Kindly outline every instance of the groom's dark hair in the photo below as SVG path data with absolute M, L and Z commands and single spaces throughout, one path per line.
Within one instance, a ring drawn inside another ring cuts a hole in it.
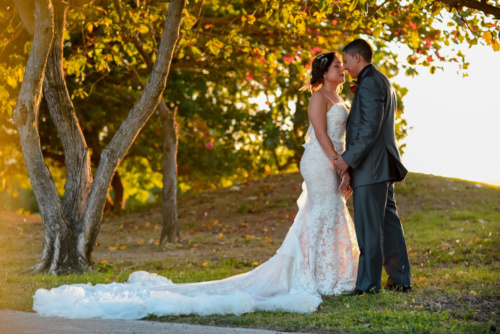
M 366 62 L 371 63 L 372 63 L 373 52 L 372 48 L 368 42 L 362 39 L 357 39 L 351 42 L 343 48 L 342 52 L 348 53 L 349 55 L 353 56 L 357 53 L 361 55 Z

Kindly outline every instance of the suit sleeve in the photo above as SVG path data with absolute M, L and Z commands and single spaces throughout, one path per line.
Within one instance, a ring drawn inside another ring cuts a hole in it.
M 359 112 L 361 121 L 357 131 L 354 135 L 354 139 L 347 150 L 342 154 L 343 159 L 351 168 L 355 169 L 362 161 L 374 143 L 380 131 L 384 116 L 384 99 L 385 95 L 383 91 L 383 86 L 372 77 L 366 77 L 359 87 L 357 94 L 361 95 Z

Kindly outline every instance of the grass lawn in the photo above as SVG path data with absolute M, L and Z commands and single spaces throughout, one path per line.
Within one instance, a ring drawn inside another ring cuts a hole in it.
M 240 316 L 184 316 L 150 317 L 151 320 L 239 327 L 263 328 L 284 331 L 304 331 L 318 333 L 356 333 L 360 332 L 387 333 L 486 333 L 494 331 L 500 323 L 500 188 L 453 179 L 411 173 L 405 181 L 396 185 L 396 199 L 404 227 L 411 264 L 413 292 L 409 294 L 384 291 L 379 294 L 356 297 L 325 296 L 321 307 L 314 314 L 300 314 L 257 312 Z M 161 223 L 160 209 L 156 207 L 144 211 L 105 216 L 93 256 L 96 263 L 95 270 L 84 274 L 55 277 L 47 275 L 30 275 L 25 271 L 35 264 L 41 253 L 43 241 L 43 229 L 40 217 L 0 211 L 0 309 L 31 311 L 33 293 L 39 288 L 49 288 L 68 283 L 126 281 L 131 271 L 142 270 L 158 273 L 177 282 L 192 282 L 218 279 L 248 271 L 271 257 L 279 247 L 297 212 L 296 200 L 300 194 L 302 177 L 297 173 L 272 176 L 227 189 L 180 197 L 179 207 L 182 242 L 162 248 L 157 247 Z

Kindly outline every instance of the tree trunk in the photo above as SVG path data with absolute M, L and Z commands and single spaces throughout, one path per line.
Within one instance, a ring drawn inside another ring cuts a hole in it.
M 186 0 L 177 0 L 170 3 L 158 51 L 157 58 L 148 81 L 139 99 L 106 148 L 102 151 L 100 162 L 96 172 L 83 218 L 83 234 L 79 239 L 78 248 L 86 250 L 88 258 L 90 256 L 97 237 L 101 221 L 107 192 L 115 171 L 142 128 L 159 104 L 165 88 L 173 53 L 179 34 L 179 29 Z
M 160 246 L 162 246 L 167 242 L 174 242 L 180 239 L 178 227 L 177 196 L 177 150 L 178 140 L 177 125 L 175 120 L 176 110 L 171 114 L 165 103 L 162 99 L 158 108 L 161 118 L 164 137 L 163 152 L 163 182 L 162 205 L 162 229 L 160 239 Z M 151 71 L 153 67 L 153 63 L 151 58 L 144 48 L 137 34 L 131 34 L 131 40 L 141 55 L 149 70 Z M 114 5 L 121 18 L 122 5 L 120 0 L 114 0 Z M 137 78 L 140 80 L 138 73 Z
M 23 82 L 13 117 L 18 130 L 26 166 L 34 192 L 38 202 L 45 232 L 45 241 L 41 261 L 32 269 L 57 274 L 82 271 L 92 266 L 91 256 L 99 229 L 109 186 L 119 164 L 146 122 L 157 107 L 165 88 L 174 48 L 179 35 L 179 29 L 186 0 L 171 1 L 165 23 L 157 56 L 157 61 L 154 65 L 149 79 L 140 98 L 131 110 L 128 116 L 103 152 L 93 182 L 90 170 L 90 157 L 62 76 L 62 37 L 67 7 L 59 0 L 54 0 L 54 9 L 49 0 L 35 0 L 34 39 Z M 38 112 L 41 96 L 42 82 L 47 63 L 47 77 L 45 81 L 45 90 L 50 111 L 63 143 L 67 170 L 64 207 L 61 203 L 49 170 L 44 162 L 38 131 Z
M 54 122 L 63 145 L 67 178 L 65 184 L 64 203 L 64 214 L 72 220 L 77 221 L 81 219 L 90 190 L 92 180 L 89 150 L 79 124 L 63 75 L 63 36 L 66 20 L 66 14 L 69 6 L 59 0 L 53 0 L 54 14 L 54 36 L 45 74 L 44 87 L 45 98 L 49 108 L 50 115 Z
M 73 230 L 74 224 L 66 218 L 54 183 L 49 170 L 44 161 L 38 131 L 38 122 L 42 85 L 47 60 L 53 37 L 53 9 L 49 0 L 36 0 L 35 7 L 34 39 L 25 71 L 22 86 L 14 112 L 13 117 L 19 133 L 25 163 L 34 192 L 38 202 L 43 223 L 45 235 L 44 249 L 40 260 L 33 270 L 38 271 L 47 271 L 51 273 L 61 273 L 60 267 L 78 268 L 83 259 L 74 251 L 67 252 L 68 247 L 75 244 L 74 236 L 68 232 Z
M 118 172 L 115 172 L 111 184 L 112 187 L 114 192 L 114 197 L 113 201 L 112 210 L 114 213 L 119 214 L 124 207 L 125 203 L 123 199 L 124 191 L 123 184 L 121 180 L 120 176 Z
M 164 137 L 163 148 L 163 183 L 162 206 L 162 228 L 160 240 L 160 246 L 162 246 L 167 242 L 175 242 L 180 239 L 178 225 L 177 196 L 177 147 L 178 141 L 177 130 L 178 126 L 175 121 L 176 109 L 171 114 L 164 103 L 161 103 L 159 107 L 160 115 L 162 121 Z

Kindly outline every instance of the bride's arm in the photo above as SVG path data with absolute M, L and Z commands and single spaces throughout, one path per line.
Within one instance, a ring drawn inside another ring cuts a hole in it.
M 311 96 L 309 103 L 308 110 L 309 121 L 312 123 L 316 137 L 322 148 L 329 158 L 332 163 L 332 158 L 338 155 L 330 138 L 327 133 L 327 121 L 326 117 L 327 109 L 327 104 L 324 98 L 317 92 Z

